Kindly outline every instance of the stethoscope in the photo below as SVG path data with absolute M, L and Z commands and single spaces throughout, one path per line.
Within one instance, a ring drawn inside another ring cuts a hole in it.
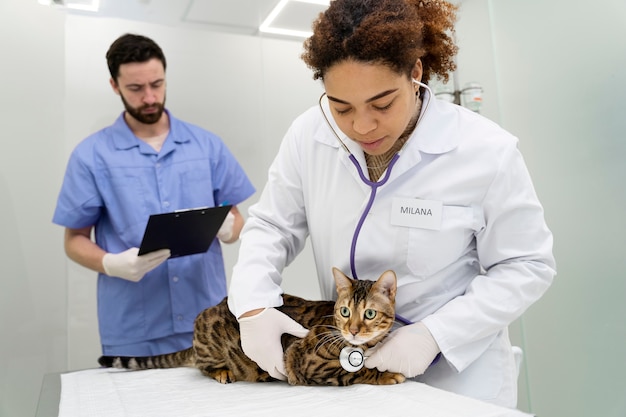
M 361 180 L 371 189 L 369 198 L 365 208 L 356 226 L 351 245 L 350 256 L 350 266 L 353 279 L 358 279 L 355 262 L 356 247 L 359 235 L 364 222 L 372 207 L 375 199 L 378 188 L 384 185 L 390 177 L 392 169 L 398 159 L 408 140 L 396 154 L 391 159 L 382 179 L 376 181 L 372 181 L 365 176 L 362 168 L 355 157 L 334 129 L 323 108 L 322 104 L 322 100 L 326 93 L 324 92 L 320 97 L 318 104 L 326 122 L 343 149 L 348 153 L 348 157 L 355 167 Z M 343 369 L 349 372 L 358 372 L 364 365 L 365 357 L 363 349 L 355 346 L 346 346 L 341 350 L 339 358 L 340 363 Z M 428 91 L 428 99 L 421 111 L 415 126 L 417 128 L 427 110 L 433 95 L 432 90 L 425 84 L 415 79 L 411 80 Z M 406 325 L 413 322 L 397 314 L 396 315 L 396 320 Z

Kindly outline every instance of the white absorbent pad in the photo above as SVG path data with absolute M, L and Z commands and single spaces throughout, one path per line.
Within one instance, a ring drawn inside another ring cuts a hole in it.
M 61 374 L 62 388 L 58 417 L 143 417 L 274 416 L 401 416 L 440 417 L 529 417 L 520 411 L 504 408 L 441 390 L 413 381 L 391 386 L 357 385 L 345 387 L 317 387 L 291 386 L 284 382 L 258 383 L 238 382 L 224 385 L 203 375 L 196 368 L 185 368 L 133 371 L 104 368 Z

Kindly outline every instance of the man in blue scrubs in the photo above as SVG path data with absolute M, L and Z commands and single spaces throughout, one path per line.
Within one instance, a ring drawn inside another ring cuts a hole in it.
M 165 107 L 166 83 L 166 60 L 160 46 L 145 36 L 125 34 L 113 43 L 106 55 L 113 91 L 121 97 L 125 110 L 113 124 L 87 137 L 72 151 L 52 222 L 65 227 L 65 249 L 68 257 L 83 266 L 98 272 L 98 316 L 103 355 L 139 356 L 161 354 L 191 347 L 194 319 L 200 311 L 221 301 L 226 295 L 226 279 L 220 243 L 214 242 L 206 253 L 171 259 L 168 248 L 138 257 L 138 250 L 149 215 L 182 209 L 229 204 L 234 205 L 217 235 L 220 241 L 230 243 L 237 240 L 244 221 L 236 206 L 256 191 L 241 167 L 219 137 L 208 131 L 175 118 Z M 95 242 L 90 238 L 94 230 Z

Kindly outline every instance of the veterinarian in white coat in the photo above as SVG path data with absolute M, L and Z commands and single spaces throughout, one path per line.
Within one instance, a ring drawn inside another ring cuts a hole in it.
M 515 138 L 494 123 L 466 109 L 434 98 L 423 81 L 441 73 L 421 49 L 408 74 L 376 59 L 364 58 L 349 49 L 329 64 L 319 64 L 319 44 L 306 43 L 304 60 L 324 82 L 327 96 L 293 122 L 284 139 L 259 202 L 251 207 L 229 291 L 229 306 L 240 322 L 244 352 L 275 377 L 284 379 L 279 334 L 286 332 L 301 336 L 307 332 L 273 307 L 281 305 L 281 271 L 303 250 L 307 237 L 311 238 L 322 296 L 329 299 L 336 297 L 330 269 L 334 266 L 361 279 L 376 279 L 384 270 L 393 269 L 398 277 L 397 313 L 413 323 L 393 332 L 366 361 L 366 366 L 403 373 L 430 385 L 513 408 L 517 400 L 517 372 L 506 328 L 548 289 L 555 273 L 551 235 Z M 430 12 L 442 6 L 451 20 L 454 8 L 441 2 L 426 3 L 392 0 L 365 4 L 363 15 L 390 5 L 417 9 L 423 25 L 443 14 Z M 335 0 L 321 20 L 338 26 L 333 16 L 349 13 L 351 0 Z M 362 179 L 339 140 L 343 142 L 371 181 L 384 181 L 384 185 L 370 186 Z M 356 243 L 352 243 L 363 211 L 367 211 Z M 415 18 L 410 10 L 401 13 L 399 20 Z M 327 45 L 333 52 L 348 42 Z M 317 26 L 313 38 L 324 35 L 324 29 Z M 382 46 L 379 53 L 386 54 L 390 47 Z M 441 351 L 441 359 L 431 364 Z

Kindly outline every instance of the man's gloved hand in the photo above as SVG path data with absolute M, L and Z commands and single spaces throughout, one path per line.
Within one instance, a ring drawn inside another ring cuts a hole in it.
M 226 217 L 217 233 L 217 236 L 220 241 L 225 242 L 229 241 L 232 237 L 235 217 L 232 212 L 229 212 Z
M 394 331 L 381 343 L 368 352 L 369 356 L 365 359 L 365 366 L 369 368 L 376 368 L 381 371 L 399 372 L 410 378 L 424 373 L 440 351 L 439 347 L 428 329 L 421 321 L 414 324 L 408 325 Z
M 145 274 L 158 266 L 170 257 L 171 253 L 169 249 L 162 249 L 139 256 L 138 255 L 139 248 L 133 247 L 123 252 L 115 254 L 109 253 L 105 254 L 102 260 L 103 267 L 106 274 L 110 276 L 122 278 L 130 281 L 137 282 L 142 279 Z
M 239 322 L 242 348 L 245 354 L 273 377 L 280 380 L 286 380 L 286 372 L 284 366 L 283 351 L 281 343 L 281 337 L 284 332 L 299 337 L 305 337 L 309 331 L 285 314 L 273 308 L 267 308 L 260 313 L 253 316 L 247 317 L 239 318 Z

